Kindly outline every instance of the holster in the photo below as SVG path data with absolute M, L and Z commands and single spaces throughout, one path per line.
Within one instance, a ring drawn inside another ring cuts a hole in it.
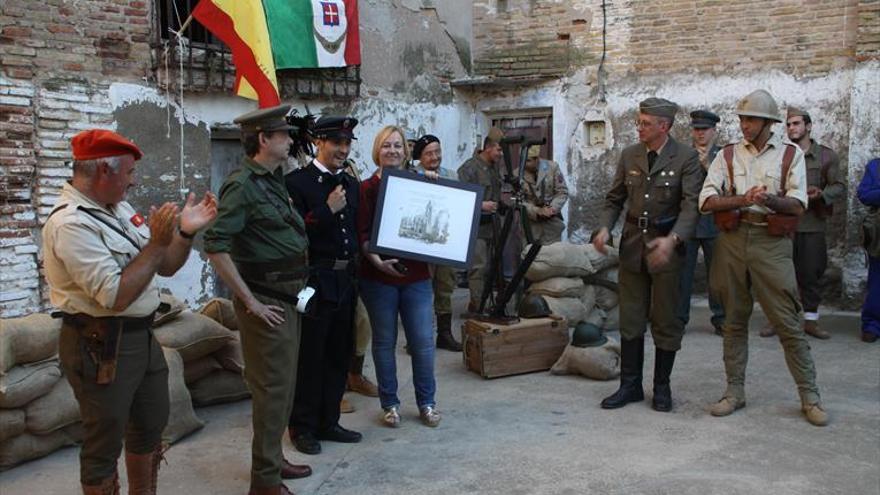
M 85 344 L 86 349 L 96 366 L 96 383 L 103 385 L 113 383 L 116 375 L 117 361 L 124 323 L 124 318 L 108 317 L 98 318 L 83 314 L 63 314 L 63 321 L 76 330 Z
M 813 200 L 809 201 L 808 209 L 813 211 L 814 214 L 819 218 L 825 218 L 833 216 L 833 204 L 829 204 L 824 201 L 825 200 L 820 198 Z
M 732 210 L 717 211 L 713 213 L 714 221 L 719 230 L 726 232 L 736 231 L 738 229 L 740 222 L 740 210 L 736 209 L 730 209 Z
M 799 216 L 784 214 L 775 213 L 767 215 L 767 234 L 774 236 L 792 237 L 795 232 L 796 232 L 799 220 Z

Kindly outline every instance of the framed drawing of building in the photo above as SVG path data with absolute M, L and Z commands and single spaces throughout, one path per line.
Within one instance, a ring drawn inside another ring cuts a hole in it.
M 463 269 L 469 267 L 479 224 L 483 190 L 482 186 L 443 179 L 432 180 L 408 171 L 387 169 L 382 174 L 370 243 L 370 251 L 383 255 L 416 260 Z

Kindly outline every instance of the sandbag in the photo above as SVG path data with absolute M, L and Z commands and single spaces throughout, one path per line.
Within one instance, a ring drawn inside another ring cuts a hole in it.
M 603 330 L 608 331 L 615 331 L 619 330 L 619 307 L 615 307 L 606 311 L 606 317 L 604 321 L 600 326 Z
M 237 334 L 234 339 L 230 341 L 212 355 L 224 369 L 238 374 L 242 374 L 244 370 L 244 361 L 241 341 Z
M 24 409 L 0 409 L 0 443 L 4 442 L 8 439 L 20 435 L 26 431 L 26 417 Z
M 250 397 L 250 393 L 241 374 L 225 370 L 221 370 L 215 372 L 189 386 L 193 402 L 197 407 L 236 401 Z
M 73 445 L 82 439 L 82 427 L 77 423 L 66 428 L 54 431 L 46 435 L 36 435 L 28 433 L 24 433 L 8 440 L 0 443 L 0 471 L 6 470 L 23 462 L 45 456 L 63 447 Z
M 585 287 L 583 280 L 580 278 L 555 277 L 541 281 L 536 282 L 529 286 L 528 292 L 555 297 L 580 297 Z
M 212 372 L 218 370 L 223 369 L 217 359 L 213 355 L 209 355 L 185 363 L 183 369 L 185 383 L 188 384 L 192 383 L 206 376 Z
M 601 308 L 597 306 L 594 306 L 587 316 L 584 321 L 599 327 L 602 328 L 607 317 L 607 313 Z
M 602 346 L 581 348 L 570 345 L 566 346 L 561 356 L 551 368 L 551 374 L 560 375 L 575 374 L 597 380 L 608 380 L 618 377 L 620 373 L 620 345 L 611 338 Z
M 5 374 L 0 376 L 0 408 L 19 408 L 35 399 L 48 393 L 56 382 L 61 378 L 62 372 L 57 358 L 40 362 L 16 366 L 12 368 Z
M 619 303 L 619 298 L 617 292 L 602 286 L 595 286 L 595 304 L 607 312 L 617 307 Z
M 560 242 L 542 247 L 540 251 L 526 273 L 526 277 L 529 281 L 537 282 L 556 277 L 582 277 L 595 272 L 587 254 L 588 249 L 594 249 L 590 246 L 573 244 L 565 242 Z M 524 258 L 529 248 L 528 245 L 523 252 Z
M 27 429 L 31 434 L 47 434 L 80 421 L 80 414 L 79 407 L 71 387 L 67 379 L 62 379 L 57 381 L 49 392 L 29 403 L 25 408 Z
M 617 267 L 612 267 L 585 278 L 584 281 L 587 285 L 595 286 L 596 296 L 595 303 L 607 312 L 618 305 L 619 301 L 618 294 L 618 282 L 619 272 Z
M 214 320 L 231 330 L 238 330 L 238 325 L 232 301 L 224 298 L 213 298 L 206 303 L 198 312 Z
M 49 315 L 39 313 L 20 318 L 4 319 L 0 320 L 0 373 L 6 372 L 15 365 L 36 362 L 49 358 L 57 354 L 59 334 L 62 323 L 61 319 L 53 318 Z
M 183 361 L 179 353 L 174 349 L 163 349 L 168 368 L 169 404 L 169 416 L 168 423 L 163 431 L 162 438 L 163 443 L 172 444 L 190 433 L 203 427 L 204 423 L 195 415 L 189 392 L 184 381 L 183 370 Z
M 180 353 L 180 357 L 186 362 L 203 357 L 216 351 L 221 348 L 228 342 L 234 338 L 234 333 L 212 319 L 200 314 L 189 311 L 184 311 L 174 320 L 153 330 L 156 340 L 164 347 L 175 349 Z
M 594 271 L 598 272 L 610 267 L 619 266 L 619 250 L 616 243 L 614 247 L 606 245 L 606 253 L 603 254 L 598 251 L 590 244 L 584 249 Z
M 596 290 L 594 286 L 590 285 L 585 285 L 580 296 L 581 303 L 582 303 L 588 315 L 592 312 L 593 309 L 596 305 Z
M 187 307 L 185 303 L 170 294 L 162 293 L 160 296 L 160 305 L 154 317 L 153 328 L 157 327 L 167 323 L 178 317 Z
M 571 297 L 556 298 L 548 296 L 543 296 L 553 314 L 564 317 L 568 323 L 569 327 L 573 327 L 587 318 L 587 311 L 579 298 Z

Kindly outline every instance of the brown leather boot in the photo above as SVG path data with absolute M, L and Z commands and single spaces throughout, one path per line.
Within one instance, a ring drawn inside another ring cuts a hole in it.
M 161 444 L 151 452 L 144 454 L 136 454 L 126 451 L 125 454 L 125 461 L 128 478 L 128 491 L 129 495 L 156 495 L 157 491 L 158 472 L 160 462 L 163 458 Z
M 104 480 L 99 485 L 88 485 L 82 484 L 83 495 L 119 495 L 120 491 L 120 487 L 118 479 L 118 473 L 115 472 L 113 476 Z
M 340 405 L 340 412 L 344 414 L 352 413 L 356 410 L 354 406 L 347 399 L 343 397 L 341 400 Z
M 437 312 L 436 316 L 437 320 L 437 331 L 436 348 L 444 349 L 455 352 L 462 352 L 462 345 L 454 337 L 451 331 L 451 325 L 452 315 L 448 313 L 441 314 Z
M 814 337 L 818 339 L 826 340 L 831 338 L 830 333 L 821 329 L 818 325 L 818 321 L 814 320 L 805 320 L 803 329 L 805 333 Z
M 369 381 L 363 374 L 363 370 L 364 356 L 353 356 L 352 361 L 347 380 L 347 390 L 355 392 L 370 397 L 378 397 L 378 390 L 375 384 Z
M 248 495 L 294 495 L 294 492 L 290 491 L 283 483 L 278 485 L 270 487 L 257 487 L 251 486 Z

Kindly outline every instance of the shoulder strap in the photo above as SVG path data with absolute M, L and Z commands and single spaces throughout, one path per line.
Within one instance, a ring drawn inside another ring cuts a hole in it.
M 120 228 L 112 224 L 108 221 L 100 216 L 94 211 L 90 209 L 84 207 L 81 205 L 76 208 L 102 223 L 121 236 L 127 240 L 139 251 L 141 249 L 137 242 L 132 239 Z
M 786 144 L 786 149 L 783 156 L 782 165 L 782 172 L 780 184 L 780 189 L 778 193 L 779 196 L 784 196 L 786 192 L 787 179 L 790 169 L 795 153 L 795 145 L 790 144 Z
M 726 144 L 723 149 L 723 156 L 727 166 L 729 187 L 730 191 L 730 195 L 735 195 L 736 191 L 734 179 L 733 166 L 734 144 Z
M 69 205 L 65 204 L 63 204 L 56 206 L 50 213 L 46 218 L 47 222 L 49 218 L 50 218 L 56 213 L 64 209 Z
M 283 220 L 291 226 L 301 235 L 305 235 L 305 231 L 296 222 L 290 209 L 286 208 L 282 201 L 273 192 L 269 191 L 268 183 L 268 179 L 258 174 L 252 174 L 251 178 L 257 185 L 260 188 L 264 195 L 281 216 Z

